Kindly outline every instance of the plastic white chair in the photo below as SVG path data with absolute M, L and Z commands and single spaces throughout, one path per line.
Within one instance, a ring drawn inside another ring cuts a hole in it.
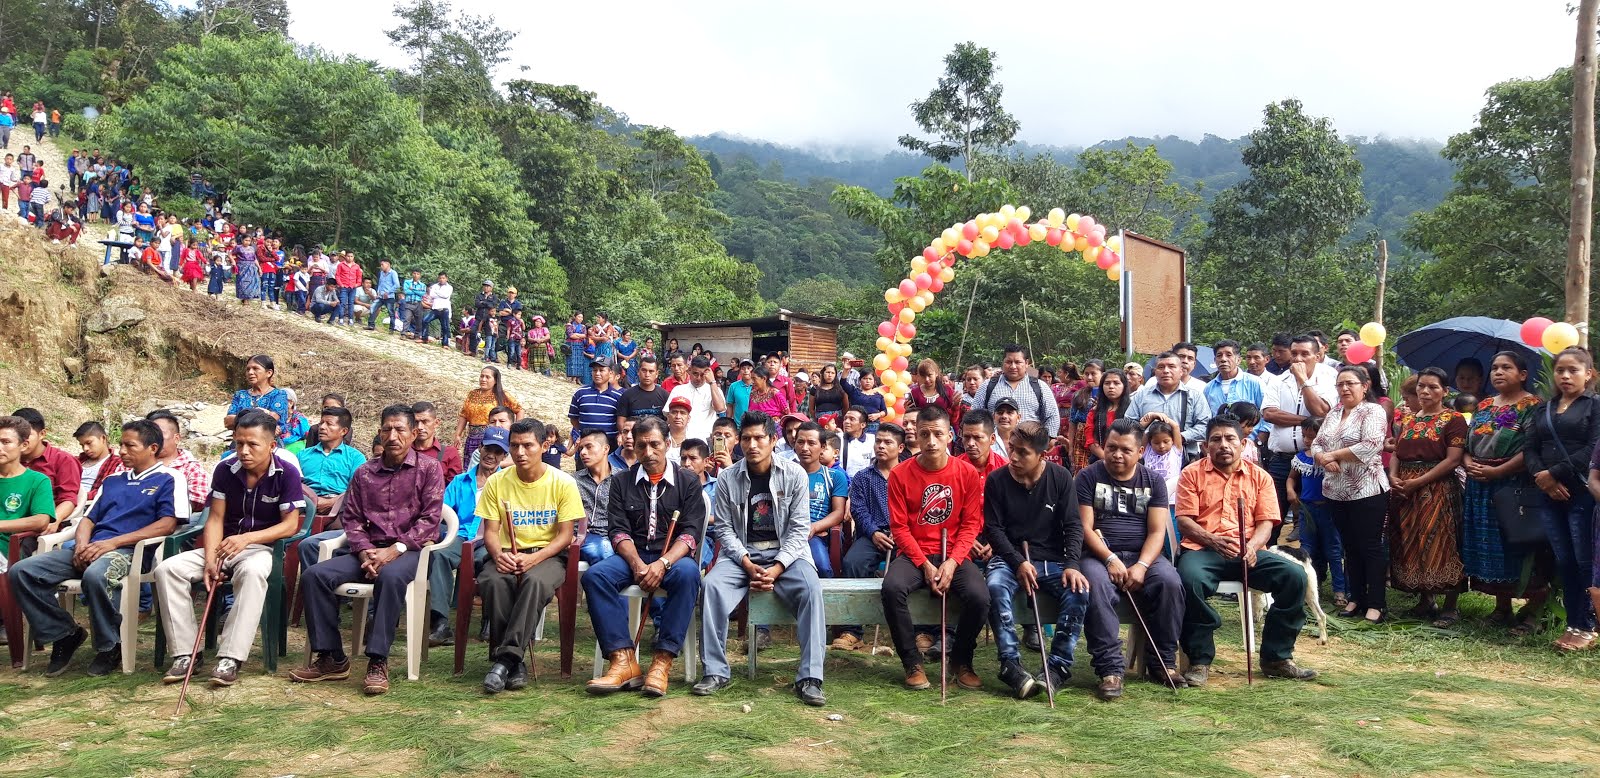
M 441 540 L 430 542 L 419 549 L 419 559 L 415 575 L 406 590 L 403 623 L 405 628 L 407 679 L 414 682 L 419 679 L 421 663 L 428 653 L 429 612 L 428 601 L 428 566 L 433 552 L 455 537 L 458 529 L 458 517 L 448 505 L 441 507 Z M 351 598 L 353 614 L 350 656 L 362 655 L 367 621 L 367 604 L 373 596 L 374 583 L 352 582 L 335 587 L 335 596 Z M 333 555 L 334 551 L 347 545 L 347 535 L 342 534 L 321 544 L 318 562 L 328 561 Z M 307 663 L 312 659 L 309 643 L 307 649 Z
M 130 569 L 122 582 L 117 597 L 121 617 L 120 630 L 121 664 L 124 675 L 133 673 L 136 665 L 139 618 L 139 602 L 141 585 L 153 582 L 153 570 L 163 561 L 165 543 L 169 536 L 159 536 L 140 541 L 133 546 Z M 74 511 L 60 531 L 39 537 L 36 555 L 56 550 L 74 537 L 78 520 L 87 510 Z M 82 579 L 70 579 L 57 586 L 58 598 L 63 608 L 72 611 L 77 595 L 82 593 Z M 27 670 L 31 664 L 33 650 L 23 652 L 23 671 Z M 26 639 L 28 648 L 34 644 L 33 628 L 29 625 Z M 150 563 L 144 564 L 146 553 L 150 555 Z
M 1270 593 L 1246 591 L 1241 581 L 1221 581 L 1218 586 L 1216 593 L 1220 595 L 1232 594 L 1240 599 L 1241 604 L 1246 596 L 1252 597 L 1250 609 L 1241 608 L 1241 626 L 1243 643 L 1252 655 L 1256 654 L 1255 627 L 1256 615 L 1264 612 L 1273 603 Z
M 684 660 L 684 682 L 698 681 L 699 659 L 699 610 L 703 597 L 697 597 L 693 614 L 685 636 L 685 641 L 679 657 Z M 645 592 L 636 585 L 631 585 L 620 593 L 629 600 L 629 634 L 638 634 L 638 628 L 642 613 L 642 605 L 646 596 Z M 710 520 L 709 514 L 701 531 L 696 549 L 682 558 L 696 565 L 703 580 L 707 570 L 698 567 L 700 548 L 704 544 Z M 605 660 L 600 644 L 595 642 L 593 678 L 602 676 Z M 579 571 L 588 571 L 587 563 L 580 563 Z M 642 662 L 642 666 L 648 667 L 648 662 Z

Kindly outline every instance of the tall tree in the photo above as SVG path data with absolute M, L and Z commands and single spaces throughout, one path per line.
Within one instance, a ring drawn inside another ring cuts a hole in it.
M 983 150 L 997 151 L 1011 144 L 1020 127 L 1018 121 L 1002 107 L 1003 85 L 995 79 L 998 69 L 993 51 L 969 41 L 957 45 L 945 59 L 946 71 L 926 99 L 910 104 L 914 117 L 924 132 L 935 136 L 931 141 L 907 134 L 899 138 L 899 145 L 947 164 L 959 156 L 968 168 L 967 181 L 973 180 L 970 165 L 976 153 Z
M 397 27 L 385 31 L 386 36 L 395 44 L 409 53 L 412 59 L 413 75 L 418 80 L 418 118 L 425 121 L 429 94 L 428 87 L 428 74 L 436 52 L 451 27 L 451 6 L 443 0 L 413 0 L 396 3 L 392 14 L 401 21 Z
M 1571 170 L 1571 211 L 1567 253 L 1565 311 L 1567 320 L 1577 325 L 1580 331 L 1586 333 L 1589 316 L 1593 187 L 1596 150 L 1595 127 L 1596 65 L 1594 59 L 1596 50 L 1597 0 L 1581 0 L 1579 5 L 1575 61 L 1573 69 Z

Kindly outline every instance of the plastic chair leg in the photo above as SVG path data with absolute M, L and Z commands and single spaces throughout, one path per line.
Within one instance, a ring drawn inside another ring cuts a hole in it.
M 5 629 L 12 668 L 20 668 L 26 655 L 23 616 L 12 594 L 7 576 L 0 573 L 0 612 L 3 612 Z
M 135 669 L 137 650 L 139 603 L 139 592 L 142 576 L 133 575 L 123 581 L 120 594 L 121 623 L 120 627 L 121 653 L 121 666 L 124 674 L 132 674 Z
M 421 661 L 428 648 L 427 633 L 428 609 L 425 588 L 413 586 L 408 588 L 406 607 L 407 621 L 406 651 L 407 655 L 407 679 L 416 682 L 420 676 Z
M 455 625 L 455 639 L 453 673 L 459 676 L 464 670 L 465 656 L 470 635 L 471 618 L 473 611 L 473 600 L 476 595 L 476 582 L 474 572 L 474 548 L 471 541 L 464 541 L 462 545 L 462 557 L 458 566 L 456 587 L 457 591 Z M 434 564 L 439 563 L 436 559 L 429 562 Z

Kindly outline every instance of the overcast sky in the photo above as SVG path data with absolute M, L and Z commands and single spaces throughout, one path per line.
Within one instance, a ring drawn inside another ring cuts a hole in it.
M 1313 114 L 1331 116 L 1340 133 L 1442 139 L 1470 127 L 1488 86 L 1505 79 L 1541 77 L 1572 61 L 1575 25 L 1564 0 L 1346 0 L 1334 4 L 1280 0 L 1142 1 L 979 4 L 952 0 L 759 2 L 724 0 L 688 2 L 534 2 L 523 5 L 485 0 L 455 0 L 456 9 L 495 16 L 503 27 L 521 32 L 502 80 L 516 77 L 581 86 L 638 123 L 670 126 L 683 135 L 723 132 L 794 145 L 891 147 L 899 134 L 917 131 L 906 106 L 933 88 L 954 43 L 970 39 L 997 52 L 1006 108 L 1021 121 L 1021 141 L 1080 146 L 1129 135 L 1239 136 L 1256 127 L 1266 102 L 1298 96 Z M 393 25 L 391 0 L 289 0 L 293 39 L 397 66 L 406 60 L 381 31 Z M 1057 12 L 1006 12 L 1006 8 L 1054 8 Z

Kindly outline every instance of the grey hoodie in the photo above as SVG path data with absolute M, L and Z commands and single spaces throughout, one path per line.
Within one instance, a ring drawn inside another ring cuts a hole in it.
M 809 477 L 803 468 L 795 462 L 772 456 L 769 487 L 774 495 L 774 523 L 780 542 L 777 560 L 786 570 L 802 559 L 808 564 L 814 564 L 810 551 L 810 492 Z M 720 555 L 738 564 L 749 554 L 743 542 L 748 536 L 749 522 L 748 511 L 750 483 L 747 461 L 742 459 L 718 475 L 715 493 L 712 529 L 721 549 Z

